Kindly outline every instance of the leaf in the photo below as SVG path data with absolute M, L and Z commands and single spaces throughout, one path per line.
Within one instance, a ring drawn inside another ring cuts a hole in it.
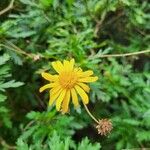
M 4 115 L 3 120 L 4 125 L 8 128 L 12 128 L 12 123 L 10 119 L 10 117 Z
M 10 58 L 11 57 L 7 54 L 2 55 L 4 56 L 0 56 L 0 65 L 2 65 L 6 63 Z
M 0 95 L 0 102 L 4 102 L 5 101 L 7 97 L 5 95 L 1 94 Z
M 11 57 L 14 61 L 15 64 L 19 65 L 23 65 L 23 61 L 21 57 L 19 56 L 17 56 L 19 55 L 14 52 L 10 50 L 8 50 L 9 53 Z
M 15 80 L 12 80 L 4 83 L 0 83 L 0 90 L 3 91 L 5 90 L 3 89 L 10 88 L 14 87 L 12 88 L 21 86 L 25 83 L 21 82 L 15 82 Z
M 149 109 L 143 114 L 143 118 L 150 118 L 150 109 Z
M 28 146 L 29 145 L 22 140 L 24 139 L 19 138 L 17 141 L 17 150 L 29 150 Z
M 139 121 L 132 119 L 126 118 L 128 119 L 123 119 L 123 122 L 131 125 L 136 126 L 140 125 L 140 121 Z
M 32 111 L 30 112 L 25 116 L 30 119 L 35 119 L 39 117 L 40 113 L 38 112 Z
M 20 0 L 20 2 L 22 2 L 24 4 L 32 6 L 39 6 L 37 4 L 30 0 Z
M 16 34 L 15 31 L 12 35 L 12 32 L 10 36 L 14 38 L 24 38 L 31 37 L 31 36 L 36 34 L 36 32 L 34 31 L 26 31 L 22 32 L 18 31 Z
M 100 150 L 101 147 L 99 143 L 96 143 L 92 145 L 88 139 L 87 136 L 86 138 L 82 140 L 80 144 L 78 146 L 77 150 Z
M 6 65 L 2 65 L 4 66 L 0 66 L 0 75 L 0 80 L 2 77 L 1 76 L 4 76 L 5 74 L 5 78 L 8 77 L 12 76 L 9 74 L 10 67 Z
M 45 7 L 43 8 L 47 8 L 50 7 L 53 2 L 53 0 L 40 0 L 40 4 L 43 6 Z
M 136 136 L 138 140 L 138 141 L 142 142 L 143 141 L 150 141 L 150 131 L 141 131 L 137 133 Z

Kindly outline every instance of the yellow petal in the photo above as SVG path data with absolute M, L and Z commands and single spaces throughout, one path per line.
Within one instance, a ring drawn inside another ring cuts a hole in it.
M 59 83 L 57 84 L 59 85 L 57 85 L 50 90 L 51 95 L 52 94 L 55 94 L 57 91 L 61 89 L 61 87 Z
M 66 93 L 66 94 L 63 101 L 62 108 L 62 112 L 65 113 L 68 111 L 68 108 L 70 100 L 70 91 L 69 89 Z
M 79 86 L 85 90 L 83 91 L 89 92 L 90 90 L 89 86 L 83 83 L 78 83 Z
M 71 91 L 72 101 L 75 107 L 78 107 L 79 105 L 77 94 L 74 88 L 72 88 Z
M 58 80 L 58 75 L 52 75 L 48 73 L 44 72 L 41 74 L 43 78 L 49 81 L 54 81 Z
M 73 60 L 75 59 L 71 59 L 70 62 L 70 71 L 72 71 L 74 66 L 75 61 Z
M 82 100 L 84 104 L 88 104 L 89 100 L 88 96 L 82 88 L 81 88 L 77 85 L 76 84 L 75 88 L 78 93 L 82 99 Z
M 49 105 L 51 106 L 60 94 L 62 90 L 60 86 L 58 86 L 56 87 L 51 90 L 50 89 L 50 94 Z
M 51 88 L 59 84 L 57 83 L 49 83 L 51 84 L 47 84 L 43 86 L 39 89 L 39 92 L 42 92 L 46 89 Z
M 98 78 L 97 76 L 95 77 L 90 77 L 80 78 L 79 77 L 78 82 L 94 82 L 99 79 Z
M 60 73 L 63 69 L 63 66 L 61 62 L 59 61 L 54 61 L 56 62 L 52 62 L 52 64 L 53 68 L 57 71 L 56 72 Z
M 59 111 L 61 106 L 61 104 L 64 99 L 66 92 L 66 90 L 63 90 L 60 94 L 56 101 L 56 107 L 57 111 Z
M 70 68 L 70 62 L 66 60 L 63 61 L 64 67 L 64 71 L 68 71 Z
M 57 63 L 60 67 L 62 70 L 64 68 L 63 64 L 59 61 L 57 61 Z
M 82 72 L 78 72 L 79 77 L 87 77 L 93 75 L 93 71 L 89 70 L 88 71 Z

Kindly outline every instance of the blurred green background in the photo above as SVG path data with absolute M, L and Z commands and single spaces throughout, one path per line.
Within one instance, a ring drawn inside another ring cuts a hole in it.
M 117 150 L 133 148 L 150 148 L 150 53 L 138 55 L 132 55 L 128 57 L 101 57 L 101 55 L 131 53 L 146 50 L 150 50 L 150 3 L 146 0 L 15 0 L 11 9 L 2 14 L 2 11 L 10 4 L 10 0 L 0 0 L 0 83 L 0 149 L 5 150 L 9 149 L 26 150 L 97 150 L 101 149 L 106 150 Z M 40 94 L 38 90 L 45 83 L 40 74 L 43 71 L 49 71 L 55 73 L 51 66 L 51 62 L 57 60 L 74 58 L 77 65 L 83 68 L 83 70 L 92 69 L 95 75 L 99 76 L 99 80 L 95 83 L 90 84 L 91 90 L 90 95 L 90 103 L 88 106 L 92 113 L 98 118 L 111 118 L 113 125 L 113 129 L 111 133 L 105 137 L 98 135 L 94 122 L 89 118 L 80 101 L 81 107 L 75 110 L 71 103 L 69 114 L 63 115 L 55 111 L 55 108 L 47 108 L 48 98 L 48 91 L 44 93 Z

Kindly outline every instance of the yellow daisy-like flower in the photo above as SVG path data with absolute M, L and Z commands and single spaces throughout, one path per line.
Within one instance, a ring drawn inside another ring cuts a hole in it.
M 77 94 L 79 94 L 84 104 L 88 104 L 89 100 L 87 93 L 88 93 L 90 89 L 88 85 L 84 84 L 87 83 L 97 81 L 98 77 L 91 77 L 92 74 L 93 76 L 93 71 L 90 70 L 83 72 L 81 68 L 74 67 L 74 59 L 69 60 L 71 61 L 64 60 L 62 64 L 60 61 L 58 61 L 52 62 L 52 65 L 55 70 L 58 74 L 56 75 L 52 75 L 48 73 L 44 72 L 41 74 L 43 78 L 51 82 L 41 87 L 39 91 L 41 92 L 49 88 L 50 90 L 50 96 L 49 103 L 50 107 L 55 101 L 56 103 L 56 108 L 59 112 L 61 109 L 63 113 L 66 113 L 68 110 L 69 103 L 71 98 L 72 98 L 72 101 L 75 107 L 79 106 L 78 98 Z

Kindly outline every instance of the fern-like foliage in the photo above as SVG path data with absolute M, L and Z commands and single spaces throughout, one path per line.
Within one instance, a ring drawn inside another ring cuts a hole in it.
M 101 147 L 99 143 L 90 143 L 89 139 L 87 137 L 83 139 L 80 143 L 76 144 L 75 145 L 75 141 L 72 140 L 69 136 L 64 139 L 63 139 L 59 136 L 57 132 L 53 132 L 51 136 L 50 135 L 46 141 L 42 143 L 39 141 L 33 141 L 35 142 L 31 144 L 27 144 L 22 138 L 19 138 L 17 141 L 17 150 L 30 150 L 28 149 L 35 150 L 42 150 L 40 149 L 47 150 L 71 150 L 69 149 L 76 150 L 100 150 Z
M 11 75 L 10 71 L 11 71 L 10 65 L 8 63 L 9 59 L 10 61 L 10 56 L 6 53 L 1 56 L 0 57 L 0 115 L 1 121 L 0 126 L 4 126 L 10 128 L 12 126 L 10 117 L 9 110 L 7 104 L 7 97 L 6 90 L 9 88 L 15 88 L 20 86 L 24 84 L 21 82 L 16 82 L 15 80 L 11 79 L 10 80 Z
M 68 149 L 77 150 L 85 150 L 83 149 L 92 150 L 98 150 L 100 149 L 100 145 L 99 143 L 91 144 L 88 138 L 84 138 L 80 143 L 76 144 L 74 140 L 70 137 L 74 134 L 75 129 L 80 129 L 83 127 L 77 123 L 76 122 L 74 117 L 63 115 L 65 116 L 58 115 L 57 116 L 56 111 L 52 111 L 42 112 L 43 113 L 33 111 L 31 112 L 27 114 L 27 118 L 31 120 L 30 121 L 26 126 L 22 127 L 22 133 L 20 137 L 18 138 L 17 143 L 17 149 L 20 150 L 26 150 L 30 149 L 35 150 L 42 150 L 40 149 L 47 150 L 70 150 Z

